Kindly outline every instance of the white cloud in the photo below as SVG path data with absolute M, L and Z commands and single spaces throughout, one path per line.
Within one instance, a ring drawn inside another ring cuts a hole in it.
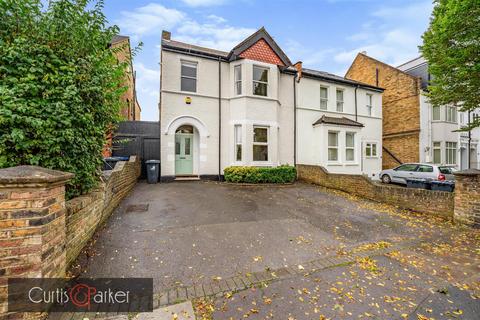
M 196 7 L 205 6 L 220 5 L 225 3 L 227 1 L 223 0 L 181 0 L 183 3 L 189 6 Z
M 222 17 L 212 14 L 211 14 L 206 17 L 206 18 L 212 22 L 212 23 L 221 24 L 226 22 L 227 20 Z
M 419 55 L 418 47 L 421 43 L 421 36 L 428 25 L 430 14 L 433 7 L 431 1 L 421 1 L 398 7 L 381 7 L 372 13 L 370 21 L 365 22 L 361 27 L 359 32 L 348 37 L 347 40 L 362 43 L 362 44 L 352 49 L 345 49 L 341 50 L 335 54 L 334 59 L 337 63 L 350 64 L 358 52 L 366 51 L 368 55 L 395 66 Z
M 170 9 L 155 3 L 151 3 L 141 7 L 140 7 L 132 11 L 121 11 L 121 19 L 115 22 L 121 27 L 121 32 L 140 37 L 144 35 L 161 32 L 162 29 L 170 29 L 178 25 L 186 17 L 185 13 L 175 9 Z
M 185 42 L 227 51 L 231 50 L 234 46 L 256 31 L 255 29 L 239 27 L 234 27 L 227 25 L 209 24 L 211 23 L 201 24 L 195 21 L 188 21 L 178 28 L 174 39 Z

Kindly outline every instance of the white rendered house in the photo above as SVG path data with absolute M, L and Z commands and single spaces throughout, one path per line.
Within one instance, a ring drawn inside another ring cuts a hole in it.
M 480 128 L 476 128 L 469 133 L 455 131 L 465 126 L 476 117 L 480 117 L 480 108 L 470 113 L 459 111 L 457 107 L 453 106 L 447 106 L 433 107 L 429 102 L 427 98 L 422 94 L 420 97 L 420 161 L 430 163 L 454 166 L 461 170 L 480 167 L 480 148 L 479 144 L 480 138 Z M 427 89 L 428 83 L 430 80 L 430 76 L 428 72 L 428 63 L 422 56 L 398 66 L 399 69 L 409 74 L 420 78 L 423 94 Z
M 382 89 L 314 70 L 303 69 L 300 62 L 294 65 L 263 27 L 228 52 L 196 46 L 172 40 L 169 32 L 163 32 L 161 51 L 160 123 L 161 129 L 161 179 L 165 181 L 187 176 L 214 179 L 221 179 L 225 167 L 234 165 L 245 166 L 276 166 L 284 164 L 309 164 L 322 165 L 332 172 L 376 175 L 381 169 L 381 143 L 382 139 L 381 100 Z

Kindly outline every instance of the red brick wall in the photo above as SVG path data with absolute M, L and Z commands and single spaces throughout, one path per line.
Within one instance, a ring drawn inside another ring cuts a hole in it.
M 263 38 L 255 43 L 255 44 L 244 51 L 239 55 L 242 59 L 243 58 L 254 60 L 278 65 L 285 66 L 285 65 L 279 57 Z
M 307 182 L 342 191 L 368 199 L 382 203 L 386 203 L 400 208 L 436 216 L 440 216 L 449 219 L 453 218 L 454 206 L 454 193 L 419 189 L 405 188 L 374 183 L 369 179 L 362 175 L 355 175 L 330 173 L 321 166 L 305 165 L 299 164 L 297 168 L 298 179 Z

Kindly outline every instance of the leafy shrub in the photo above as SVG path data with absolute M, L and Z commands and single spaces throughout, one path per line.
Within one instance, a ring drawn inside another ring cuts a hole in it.
M 224 177 L 227 182 L 240 183 L 291 183 L 295 181 L 296 177 L 296 168 L 288 165 L 283 165 L 276 167 L 261 167 L 239 166 L 232 166 L 224 169 Z
M 41 0 L 1 0 L 0 8 L 0 168 L 22 165 L 36 165 L 73 173 L 75 177 L 67 185 L 67 197 L 70 198 L 89 191 L 98 184 L 102 159 L 101 151 L 105 142 L 107 132 L 119 119 L 119 111 L 123 104 L 121 97 L 125 90 L 124 84 L 126 64 L 118 62 L 109 44 L 113 36 L 119 32 L 117 26 L 109 27 L 103 12 L 103 0 L 92 5 L 89 0 L 51 0 L 47 8 L 43 8 Z

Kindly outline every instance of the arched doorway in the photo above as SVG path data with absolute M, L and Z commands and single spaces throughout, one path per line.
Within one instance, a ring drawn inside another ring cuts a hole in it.
M 194 142 L 194 131 L 193 126 L 189 125 L 182 125 L 176 130 L 175 135 L 175 176 L 187 176 L 193 174 L 194 158 L 193 154 L 195 149 L 193 148 Z

